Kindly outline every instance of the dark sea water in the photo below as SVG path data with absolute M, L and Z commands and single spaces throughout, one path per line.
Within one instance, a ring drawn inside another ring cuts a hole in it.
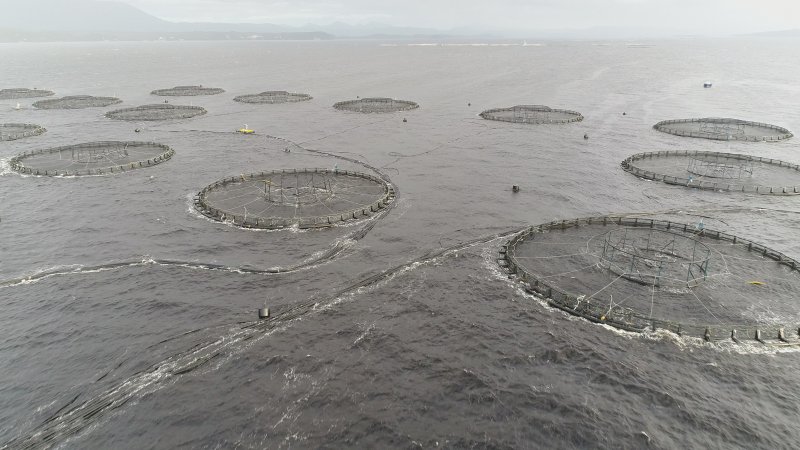
M 30 100 L 0 101 L 0 122 L 34 122 L 49 129 L 46 134 L 0 145 L 0 447 L 116 448 L 796 448 L 800 437 L 800 359 L 797 353 L 754 344 L 710 343 L 660 332 L 642 335 L 620 332 L 553 310 L 509 280 L 493 260 L 508 234 L 533 223 L 611 213 L 671 214 L 675 221 L 694 221 L 702 214 L 708 226 L 753 239 L 796 258 L 800 257 L 798 198 L 697 191 L 641 180 L 621 170 L 618 163 L 632 153 L 660 150 L 710 150 L 753 154 L 800 163 L 798 138 L 776 143 L 717 142 L 666 135 L 651 128 L 659 120 L 708 116 L 731 117 L 770 123 L 800 132 L 800 40 L 739 39 L 644 42 L 551 42 L 529 46 L 420 46 L 375 42 L 206 42 L 0 44 L 0 86 L 51 89 L 59 96 L 87 94 L 121 97 L 122 107 L 161 102 L 150 90 L 190 84 L 225 88 L 225 94 L 169 100 L 206 107 L 208 114 L 195 119 L 148 123 L 116 122 L 102 117 L 108 109 L 32 110 Z M 398 190 L 393 207 L 371 219 L 320 231 L 250 231 L 209 220 L 193 210 L 192 195 L 217 179 L 250 171 L 297 167 L 334 167 L 370 171 L 363 164 L 379 169 Z M 9 170 L 8 159 L 24 151 L 96 140 L 150 140 L 174 147 L 175 158 L 160 165 L 115 176 L 59 178 L 22 176 Z M 482 109 L 535 103 L 580 111 L 586 119 L 578 124 L 531 126 L 485 121 L 476 116 Z M 371 115 L 336 111 L 332 103 L 357 97 L 386 96 L 419 102 L 417 111 Z M 312 101 L 280 105 L 251 105 L 232 102 L 233 96 L 282 89 L 312 94 Z M 285 142 L 267 136 L 287 139 L 313 151 L 284 152 Z M 267 303 L 272 319 L 258 323 L 256 309 Z M 253 137 L 231 133 L 245 124 L 257 131 Z M 800 323 L 800 311 L 785 321 Z

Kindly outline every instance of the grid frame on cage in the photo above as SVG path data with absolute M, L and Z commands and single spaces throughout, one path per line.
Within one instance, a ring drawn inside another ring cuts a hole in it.
M 80 95 L 74 96 L 67 96 L 59 98 L 40 100 L 32 104 L 33 107 L 39 109 L 79 109 L 101 107 L 105 107 L 117 104 L 122 103 L 122 100 L 116 97 Z
M 10 141 L 43 134 L 47 131 L 44 127 L 35 124 L 23 123 L 0 123 L 0 141 Z
M 510 107 L 489 109 L 482 112 L 478 115 L 483 119 L 513 123 L 536 124 L 565 124 L 579 122 L 584 119 L 583 115 L 579 112 L 566 109 L 557 109 L 549 107 L 545 105 L 518 105 Z
M 11 169 L 22 174 L 44 176 L 90 176 L 120 174 L 126 172 L 155 166 L 171 159 L 174 155 L 174 150 L 167 145 L 151 142 L 129 141 L 96 141 L 72 145 L 48 148 L 23 153 L 14 157 L 10 161 Z
M 4 89 L 0 89 L 0 100 L 14 99 L 33 98 L 46 97 L 56 95 L 53 91 L 36 89 L 22 88 L 8 88 Z
M 332 107 L 338 110 L 365 113 L 387 113 L 407 111 L 419 108 L 419 104 L 409 100 L 404 100 L 385 97 L 367 97 L 353 100 L 348 100 L 337 102 Z
M 698 118 L 663 120 L 653 125 L 654 129 L 661 132 L 678 136 L 728 141 L 765 141 L 774 142 L 792 138 L 794 133 L 783 127 L 771 124 L 732 118 L 707 117 L 705 118 Z
M 105 117 L 113 120 L 130 121 L 149 121 L 176 120 L 187 119 L 203 115 L 207 113 L 206 109 L 199 106 L 165 104 L 152 104 L 114 110 L 105 113 Z
M 191 96 L 214 95 L 225 93 L 225 90 L 221 88 L 214 88 L 204 87 L 201 85 L 184 85 L 182 86 L 177 86 L 170 88 L 158 89 L 151 91 L 151 95 L 162 96 Z
M 265 91 L 257 94 L 249 94 L 237 96 L 233 100 L 241 103 L 258 104 L 271 104 L 294 103 L 312 100 L 314 98 L 308 94 L 283 91 Z
M 513 237 L 501 247 L 497 262 L 529 293 L 545 299 L 548 305 L 591 321 L 634 332 L 660 329 L 707 340 L 735 340 L 749 339 L 780 344 L 800 345 L 800 321 L 794 296 L 800 285 L 800 262 L 778 251 L 740 236 L 707 228 L 702 223 L 692 224 L 624 216 L 598 216 L 550 222 L 527 228 Z M 685 260 L 691 267 L 684 279 L 667 284 L 644 279 L 630 279 L 602 264 L 607 230 L 622 230 L 626 228 L 639 230 L 643 235 L 652 231 L 663 236 L 670 233 L 682 236 L 686 245 Z M 696 240 L 711 250 L 708 255 L 702 250 L 692 255 L 688 250 Z M 770 286 L 766 297 L 763 286 Z
M 624 227 L 621 234 L 618 230 L 610 230 L 605 236 L 600 261 L 601 265 L 620 276 L 634 282 L 661 287 L 670 286 L 695 286 L 707 278 L 709 267 L 711 251 L 707 246 L 698 240 L 690 237 L 684 238 L 676 233 L 649 228 L 644 229 L 646 236 L 640 236 L 641 228 Z M 685 272 L 685 277 L 680 273 L 682 268 Z M 667 237 L 659 242 L 659 238 Z
M 660 181 L 667 184 L 714 191 L 752 193 L 768 195 L 800 195 L 800 165 L 772 158 L 733 153 L 693 150 L 679 150 L 677 151 L 661 151 L 638 153 L 630 156 L 621 162 L 622 169 L 642 179 Z M 777 183 L 773 185 L 759 183 L 762 179 L 767 182 Z
M 709 157 L 699 156 L 691 159 L 687 166 L 687 172 L 698 176 L 711 178 L 724 179 L 733 179 L 740 180 L 744 178 L 752 178 L 754 173 L 754 165 L 752 159 L 742 159 L 732 163 L 729 158 Z
M 379 177 L 359 172 L 335 169 L 313 168 L 283 169 L 246 174 L 221 179 L 207 186 L 196 195 L 194 203 L 197 210 L 207 217 L 222 222 L 231 223 L 242 228 L 267 229 L 281 229 L 295 226 L 299 228 L 322 228 L 353 220 L 363 219 L 383 210 L 395 197 L 393 186 Z

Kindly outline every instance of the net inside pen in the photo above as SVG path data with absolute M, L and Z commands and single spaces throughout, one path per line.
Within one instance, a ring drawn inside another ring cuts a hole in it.
M 334 104 L 334 108 L 341 110 L 365 113 L 378 113 L 395 112 L 411 110 L 420 107 L 417 103 L 411 101 L 388 98 L 364 98 L 361 99 L 338 102 Z
M 9 141 L 42 134 L 47 130 L 39 125 L 32 124 L 14 123 L 2 123 L 0 126 L 0 141 Z
M 79 109 L 97 107 L 105 107 L 123 102 L 119 98 L 113 97 L 103 97 L 82 95 L 80 96 L 69 96 L 60 98 L 41 100 L 33 103 L 33 107 L 40 109 Z
M 680 136 L 718 140 L 763 141 L 777 141 L 790 138 L 794 135 L 786 128 L 770 124 L 729 118 L 692 118 L 688 119 L 666 120 L 653 125 L 656 130 L 666 133 Z
M 267 172 L 244 174 L 219 180 L 203 189 L 196 198 L 195 205 L 204 215 L 222 221 L 227 221 L 243 227 L 268 229 L 294 226 L 305 227 L 318 227 L 329 226 L 340 222 L 367 217 L 383 209 L 395 197 L 392 187 L 380 178 L 359 172 L 323 169 L 287 169 Z
M 102 142 L 92 142 L 32 151 L 24 153 L 13 158 L 10 163 L 12 169 L 23 174 L 54 176 L 106 175 L 125 172 L 154 166 L 171 159 L 174 153 L 172 149 L 166 145 L 148 142 L 132 142 L 104 141 Z
M 718 339 L 727 338 L 737 329 L 739 338 L 756 338 L 756 329 L 774 339 L 781 333 L 787 338 L 796 337 L 800 318 L 794 292 L 800 287 L 799 263 L 788 256 L 747 239 L 705 228 L 702 223 L 686 224 L 664 221 L 603 217 L 554 222 L 530 228 L 509 241 L 502 251 L 500 262 L 523 281 L 527 289 L 546 298 L 551 305 L 581 317 L 632 331 L 662 328 L 678 333 Z
M 701 151 L 660 151 L 635 154 L 625 159 L 621 164 L 623 169 L 639 177 L 671 184 L 711 190 L 780 195 L 794 195 L 800 193 L 800 165 L 770 158 L 739 154 Z
M 204 108 L 197 106 L 178 105 L 166 104 L 153 104 L 129 108 L 125 108 L 112 111 L 105 113 L 106 117 L 114 120 L 135 121 L 151 121 L 168 120 L 185 119 L 194 117 L 205 114 L 207 112 Z
M 555 109 L 542 105 L 519 105 L 511 107 L 490 109 L 482 112 L 480 115 L 483 119 L 515 123 L 540 124 L 562 124 L 576 122 L 583 120 L 583 116 L 579 112 L 563 109 Z

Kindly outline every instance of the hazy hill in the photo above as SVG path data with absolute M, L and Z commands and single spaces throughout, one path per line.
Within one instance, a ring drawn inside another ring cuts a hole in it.
M 106 31 L 127 32 L 134 31 L 138 32 L 161 31 L 169 30 L 172 24 L 157 18 L 125 3 L 87 0 L 3 0 L 0 9 L 0 29 L 23 31 L 59 31 L 102 32 Z
M 333 39 L 333 35 L 313 30 L 302 30 L 268 24 L 175 23 L 159 19 L 125 3 L 114 1 L 82 0 L 1 0 L 0 11 L 0 42 L 32 41 L 36 42 L 49 41 L 143 40 L 287 40 Z
M 379 24 L 355 25 L 336 23 L 325 26 L 310 24 L 299 27 L 292 27 L 272 24 L 232 23 L 197 23 L 169 22 L 150 15 L 130 5 L 117 1 L 79 0 L 0 0 L 0 36 L 26 36 L 32 40 L 42 40 L 46 36 L 58 36 L 67 40 L 71 36 L 112 36 L 134 36 L 130 33 L 143 33 L 143 37 L 155 33 L 180 33 L 209 33 L 208 36 L 216 36 L 223 32 L 228 36 L 249 33 L 289 36 L 320 38 L 331 38 L 331 34 L 343 37 L 360 37 L 379 34 L 386 35 L 431 35 L 441 33 L 436 30 L 406 27 L 393 27 Z

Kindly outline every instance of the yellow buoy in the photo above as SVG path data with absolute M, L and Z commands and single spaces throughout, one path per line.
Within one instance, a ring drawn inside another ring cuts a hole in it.
M 236 131 L 239 133 L 244 134 L 253 134 L 256 132 L 252 129 L 249 129 L 246 123 L 244 126 Z

